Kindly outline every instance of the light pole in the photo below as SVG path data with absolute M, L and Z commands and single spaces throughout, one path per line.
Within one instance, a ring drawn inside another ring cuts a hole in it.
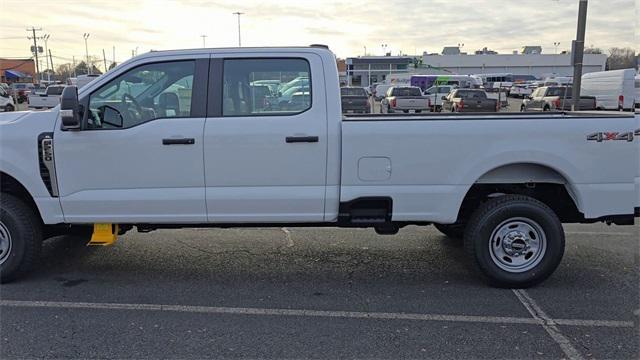
M 558 47 L 560 44 L 560 42 L 554 42 L 553 44 L 555 49 L 554 52 L 554 54 L 557 54 Z
M 388 46 L 387 44 L 381 44 L 381 45 L 383 52 L 383 56 L 386 56 L 387 52 L 386 54 L 386 50 Z
M 241 12 L 235 12 L 232 14 L 237 15 L 238 29 L 238 46 L 241 47 L 241 26 L 240 17 L 245 13 Z
M 205 34 L 199 36 L 202 37 L 203 47 L 204 48 L 206 48 L 206 41 L 205 43 L 207 35 L 203 35 Z
M 466 45 L 463 43 L 459 43 L 457 44 L 460 51 L 461 53 L 462 48 Z
M 588 1 L 586 0 L 580 0 L 578 18 L 576 39 L 572 48 L 572 55 L 574 71 L 573 75 L 572 98 L 573 102 L 572 107 L 572 111 L 578 111 L 579 109 L 580 92 L 583 62 L 584 43 L 585 37 L 587 13 Z
M 91 75 L 92 71 L 91 67 L 89 63 L 88 46 L 88 39 L 90 35 L 89 33 L 84 33 L 83 36 L 85 43 L 86 58 L 87 74 Z

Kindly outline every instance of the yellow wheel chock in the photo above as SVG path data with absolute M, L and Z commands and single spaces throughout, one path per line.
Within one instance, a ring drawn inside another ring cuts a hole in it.
M 118 235 L 119 228 L 117 224 L 94 224 L 93 233 L 91 239 L 87 245 L 90 246 L 108 246 L 112 245 L 116 242 Z

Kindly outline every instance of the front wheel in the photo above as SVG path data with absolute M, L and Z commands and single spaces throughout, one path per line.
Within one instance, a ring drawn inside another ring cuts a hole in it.
M 556 214 L 547 206 L 541 202 L 530 197 L 518 195 L 505 195 L 491 200 L 480 206 L 473 214 L 465 230 L 464 245 L 473 262 L 492 286 L 514 288 L 526 288 L 544 281 L 555 271 L 564 254 L 565 240 L 562 225 Z
M 15 110 L 13 106 L 14 105 L 8 104 L 7 104 L 4 109 L 5 112 L 11 112 Z
M 42 240 L 42 231 L 41 222 L 32 209 L 19 199 L 11 195 L 2 193 L 0 197 L 0 283 L 6 283 L 24 275 L 30 271 L 37 260 L 39 256 Z

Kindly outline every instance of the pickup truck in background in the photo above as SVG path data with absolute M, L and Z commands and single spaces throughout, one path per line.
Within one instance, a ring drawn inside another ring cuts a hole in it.
M 433 112 L 438 112 L 442 111 L 442 107 L 443 103 L 442 97 L 448 95 L 456 87 L 452 85 L 436 85 L 429 88 L 424 91 L 424 95 L 429 101 L 431 107 Z
M 537 89 L 528 97 L 524 99 L 520 109 L 522 112 L 529 111 L 570 111 L 572 107 L 572 88 L 563 86 L 544 86 Z M 581 96 L 579 102 L 580 110 L 596 110 L 596 98 L 592 96 Z
M 380 113 L 392 113 L 397 112 L 412 113 L 429 112 L 431 105 L 428 98 L 423 96 L 420 88 L 411 86 L 392 86 L 387 91 L 385 98 L 382 99 L 380 106 Z
M 60 97 L 65 86 L 66 85 L 51 85 L 46 88 L 45 93 L 35 93 L 28 96 L 28 109 L 45 109 L 52 108 L 58 105 L 60 101 Z
M 4 283 L 25 275 L 36 263 L 43 239 L 68 234 L 85 237 L 90 245 L 109 245 L 128 230 L 147 231 L 170 228 L 320 226 L 373 228 L 378 234 L 393 235 L 406 225 L 434 226 L 451 237 L 462 237 L 470 261 L 490 284 L 505 287 L 528 287 L 547 279 L 562 260 L 565 245 L 562 223 L 604 222 L 631 226 L 640 212 L 640 117 L 629 113 L 546 113 L 342 115 L 338 72 L 334 54 L 322 45 L 305 48 L 240 48 L 155 51 L 129 59 L 78 91 L 73 85 L 64 89 L 59 107 L 47 111 L 0 113 L 0 278 Z M 257 78 L 285 84 L 298 77 L 313 79 L 283 107 L 273 107 L 250 90 Z
M 371 113 L 371 108 L 370 97 L 364 88 L 360 87 L 340 87 L 342 110 L 343 113 Z
M 443 103 L 443 110 L 453 112 L 496 112 L 499 110 L 498 105 L 498 100 L 488 98 L 486 91 L 479 89 L 455 89 L 446 96 L 442 97 Z

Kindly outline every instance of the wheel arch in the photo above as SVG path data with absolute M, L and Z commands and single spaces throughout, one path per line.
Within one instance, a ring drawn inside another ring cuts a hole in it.
M 21 182 L 11 175 L 4 171 L 0 170 L 0 194 L 10 194 L 18 198 L 24 202 L 28 206 L 42 219 L 42 215 L 35 201 L 33 196 Z
M 583 219 L 580 195 L 573 186 L 570 177 L 566 174 L 552 166 L 536 162 L 514 162 L 493 167 L 479 176 L 467 190 L 460 205 L 458 215 L 458 222 L 469 216 L 471 211 L 492 196 L 508 194 L 517 194 L 530 196 L 548 205 L 566 222 L 575 222 Z

